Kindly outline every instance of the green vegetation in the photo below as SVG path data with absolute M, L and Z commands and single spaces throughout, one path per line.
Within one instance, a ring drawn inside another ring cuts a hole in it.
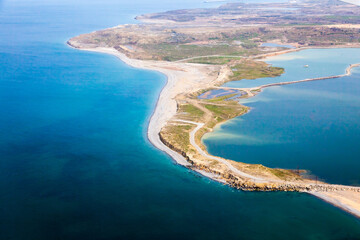
M 189 120 L 196 120 L 200 118 L 204 115 L 204 112 L 198 108 L 191 104 L 183 104 L 185 105 L 180 105 L 179 110 L 179 111 L 182 115 L 181 114 L 181 118 L 185 118 Z
M 236 40 L 237 40 L 245 42 L 249 40 L 254 38 L 259 37 L 259 33 L 250 31 L 248 32 L 238 32 L 234 33 L 237 34 L 231 39 Z
M 299 176 L 291 171 L 290 170 L 280 169 L 274 168 L 276 169 L 268 168 L 269 171 L 274 175 L 283 180 L 287 180 L 289 179 L 293 180 L 295 178 L 299 178 Z
M 324 18 L 326 19 L 335 20 L 360 20 L 360 16 L 348 15 L 333 15 L 329 16 L 325 16 Z
M 210 64 L 229 64 L 234 60 L 225 56 L 246 57 L 280 50 L 280 48 L 266 49 L 260 47 L 261 43 L 274 40 L 286 43 L 296 43 L 300 46 L 330 46 L 350 43 L 359 44 L 360 32 L 358 28 L 337 27 L 334 25 L 349 24 L 360 24 L 360 9 L 349 4 L 340 4 L 336 1 L 322 0 L 297 2 L 296 8 L 300 11 L 285 11 L 279 14 L 278 10 L 270 8 L 258 9 L 238 3 L 229 8 L 205 9 L 195 9 L 172 11 L 141 16 L 140 19 L 149 19 L 179 21 L 175 25 L 168 21 L 155 24 L 133 24 L 116 27 L 78 36 L 70 41 L 73 46 L 85 48 L 104 47 L 112 47 L 132 58 L 147 60 L 157 60 L 174 61 L 197 57 L 188 62 Z M 293 3 L 284 3 L 285 7 L 293 8 Z M 265 77 L 268 73 L 258 74 L 259 77 Z M 220 57 L 205 57 L 216 55 Z M 183 25 L 184 21 L 189 23 Z M 250 77 L 254 73 L 249 73 Z
M 253 79 L 278 76 L 284 73 L 284 69 L 270 66 L 267 63 L 244 58 L 251 56 L 255 58 L 259 55 L 278 51 L 282 48 L 260 48 L 261 43 L 272 41 L 276 42 L 293 43 L 300 47 L 317 46 L 321 47 L 360 42 L 360 30 L 356 28 L 348 28 L 333 25 L 340 24 L 360 24 L 360 9 L 353 6 L 326 0 L 310 0 L 296 3 L 298 11 L 285 11 L 280 14 L 276 8 L 262 8 L 247 7 L 248 4 L 239 3 L 215 9 L 200 9 L 171 11 L 164 13 L 152 14 L 142 19 L 166 20 L 177 21 L 175 25 L 168 21 L 154 24 L 130 24 L 82 35 L 70 40 L 72 46 L 81 48 L 112 47 L 131 58 L 147 60 L 163 60 L 167 61 L 188 60 L 186 62 L 219 65 L 226 65 L 221 73 L 228 74 L 230 67 L 232 75 L 227 80 Z M 200 155 L 190 143 L 190 132 L 196 126 L 178 121 L 180 119 L 206 124 L 196 133 L 195 140 L 200 147 L 205 148 L 201 143 L 202 136 L 213 129 L 215 125 L 243 114 L 247 112 L 249 108 L 241 105 L 235 101 L 225 101 L 238 94 L 231 90 L 223 96 L 202 100 L 195 98 L 200 94 L 210 89 L 204 89 L 194 93 L 185 93 L 177 97 L 178 111 L 174 121 L 170 122 L 161 130 L 160 135 L 167 145 L 183 155 L 187 155 L 196 161 L 214 168 L 219 163 Z M 247 172 L 267 176 L 272 175 L 284 180 L 301 178 L 291 170 L 276 169 L 270 169 L 258 164 L 254 165 L 234 162 L 234 166 Z M 212 72 L 211 76 L 215 77 L 221 67 L 208 67 Z M 283 3 L 288 7 L 293 7 L 293 3 Z M 255 89 L 252 93 L 257 93 L 261 89 Z M 180 22 L 189 22 L 183 26 Z
M 255 55 L 259 53 L 259 49 L 245 49 L 240 47 L 236 45 L 223 44 L 213 45 L 191 45 L 175 44 L 159 43 L 161 44 L 142 45 L 141 48 L 152 55 L 162 60 L 171 61 L 175 61 L 189 58 L 194 57 L 198 57 L 212 55 L 221 55 L 242 56 L 246 56 Z M 212 61 L 208 62 L 206 59 L 202 62 L 196 60 L 199 58 L 190 61 L 200 63 L 206 63 L 210 64 Z M 225 62 L 228 60 L 224 60 Z M 219 61 L 219 59 L 216 60 Z
M 251 91 L 253 94 L 257 94 L 257 93 L 261 92 L 261 89 L 259 88 L 257 89 L 255 89 Z
M 185 152 L 189 151 L 190 139 L 189 133 L 193 126 L 189 125 L 176 125 L 170 124 L 172 125 L 167 125 L 161 132 L 161 136 L 168 142 L 180 150 Z
M 119 51 L 127 54 L 130 58 L 134 58 L 148 60 L 155 60 L 176 61 L 191 58 L 188 61 L 192 63 L 215 64 L 222 65 L 229 64 L 234 60 L 241 60 L 241 57 L 255 56 L 263 53 L 264 49 L 260 47 L 260 43 L 275 40 L 280 40 L 279 36 L 285 39 L 284 43 L 297 43 L 301 46 L 330 46 L 335 44 L 358 43 L 360 38 L 360 33 L 359 29 L 314 26 L 322 24 L 334 24 L 339 21 L 342 23 L 348 23 L 360 20 L 360 16 L 325 16 L 328 20 L 324 22 L 303 22 L 297 23 L 289 22 L 270 27 L 260 27 L 225 29 L 220 27 L 215 30 L 199 34 L 197 28 L 186 28 L 186 31 L 179 30 L 175 31 L 171 30 L 166 26 L 159 28 L 148 25 L 144 26 L 128 26 L 125 28 L 103 30 L 74 38 L 72 44 L 87 47 L 104 46 L 113 47 Z M 335 20 L 332 18 L 339 18 L 343 20 Z
M 246 41 L 242 43 L 241 46 L 246 49 L 252 49 L 258 47 L 258 44 L 254 42 L 250 41 Z
M 228 99 L 237 95 L 239 94 L 237 93 L 233 93 L 231 94 L 230 94 L 214 98 L 206 100 L 205 101 L 213 103 L 227 100 Z M 226 102 L 229 103 L 231 102 Z
M 214 56 L 212 57 L 203 57 L 192 59 L 187 62 L 192 63 L 208 64 L 219 65 L 223 65 L 229 63 L 229 62 L 235 60 L 239 60 L 243 58 L 239 57 L 228 57 Z
M 243 113 L 243 109 L 236 105 L 232 106 L 226 106 L 220 105 L 222 106 L 217 105 L 207 104 L 205 105 L 204 105 L 206 109 L 210 110 L 213 114 L 213 119 L 214 119 L 218 122 L 224 121 L 225 120 L 230 119 L 239 115 L 239 109 L 241 113 L 242 111 Z
M 247 79 L 253 79 L 269 77 L 274 77 L 279 76 L 284 73 L 284 69 L 282 68 L 269 66 L 269 65 L 263 62 L 259 62 L 247 60 L 245 60 L 240 62 L 235 65 L 231 66 L 233 74 L 230 78 L 230 81 L 236 80 Z

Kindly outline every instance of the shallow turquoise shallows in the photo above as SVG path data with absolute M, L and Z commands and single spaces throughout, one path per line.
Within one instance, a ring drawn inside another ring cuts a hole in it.
M 232 120 L 220 126 L 212 133 L 205 136 L 204 141 L 210 153 L 239 161 L 250 163 L 260 163 L 270 167 L 275 167 L 295 169 L 299 168 L 309 170 L 311 174 L 329 182 L 356 185 L 360 185 L 360 151 L 359 147 L 360 137 L 360 68 L 354 68 L 351 76 L 327 80 L 299 83 L 292 85 L 272 87 L 266 89 L 258 95 L 242 102 L 252 110 L 247 114 Z M 343 74 L 346 67 L 351 63 L 360 63 L 360 49 L 313 49 L 287 54 L 273 58 L 268 62 L 285 67 L 286 73 L 280 77 L 272 79 L 243 80 L 254 86 L 262 85 L 268 82 L 274 82 L 291 81 L 321 76 Z M 300 65 L 309 63 L 309 68 L 304 68 Z M 241 84 L 241 81 L 232 85 Z
M 337 49 L 309 49 L 298 52 L 294 52 L 276 56 L 266 59 L 266 62 L 276 67 L 281 67 L 285 69 L 285 73 L 278 77 L 268 78 L 264 78 L 253 80 L 243 79 L 245 80 L 235 81 L 226 83 L 225 86 L 231 87 L 250 88 L 273 83 L 297 81 L 299 80 L 323 77 L 339 75 L 345 74 L 345 70 L 351 64 L 360 63 L 360 48 L 341 48 Z
M 176 164 L 167 156 L 153 147 L 146 138 L 147 122 L 153 110 L 159 93 L 165 82 L 165 77 L 157 73 L 129 68 L 113 56 L 74 50 L 66 46 L 65 41 L 72 36 L 123 23 L 134 22 L 133 17 L 140 13 L 192 7 L 211 6 L 200 1 L 189 0 L 167 1 L 118 1 L 112 0 L 70 1 L 10 0 L 0 2 L 0 204 L 0 239 L 33 240 L 66 239 L 86 240 L 93 239 L 305 239 L 360 239 L 360 222 L 355 218 L 309 195 L 293 193 L 249 193 L 237 191 L 198 175 Z

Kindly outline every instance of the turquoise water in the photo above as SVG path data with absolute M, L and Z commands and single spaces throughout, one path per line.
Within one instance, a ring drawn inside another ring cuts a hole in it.
M 232 87 L 255 87 L 272 83 L 294 81 L 311 78 L 323 77 L 344 74 L 347 67 L 351 64 L 360 63 L 360 48 L 342 48 L 338 49 L 309 49 L 298 52 L 288 53 L 288 54 L 271 57 L 265 61 L 275 67 L 282 67 L 285 69 L 285 73 L 278 77 L 272 78 L 264 78 L 253 80 L 244 80 L 229 82 L 225 84 L 225 86 Z M 308 65 L 308 68 L 303 66 Z
M 0 4 L 0 147 L 0 239 L 47 239 L 272 239 L 331 239 L 360 238 L 360 222 L 353 217 L 307 194 L 275 193 L 244 193 L 204 178 L 174 163 L 168 156 L 154 148 L 146 138 L 147 122 L 154 108 L 158 94 L 165 83 L 164 75 L 130 68 L 111 56 L 74 50 L 65 46 L 65 41 L 71 36 L 122 23 L 133 22 L 133 17 L 139 13 L 202 6 L 202 1 L 174 1 L 167 3 L 160 1 L 57 1 L 16 1 L 0 1 Z
M 315 175 L 329 182 L 356 185 L 360 185 L 360 151 L 359 147 L 360 135 L 359 121 L 360 117 L 360 68 L 355 68 L 351 76 L 335 79 L 294 84 L 285 86 L 268 88 L 258 95 L 242 102 L 251 107 L 251 111 L 247 114 L 230 121 L 218 128 L 212 133 L 205 136 L 204 141 L 208 148 L 210 153 L 239 161 L 251 163 L 260 163 L 270 167 L 277 167 L 294 169 L 298 168 L 310 170 Z M 308 50 L 282 56 L 281 60 L 277 59 L 277 66 L 284 64 L 287 74 L 277 79 L 285 81 L 310 77 L 310 73 L 306 73 L 305 77 L 298 71 L 299 67 L 289 65 L 295 62 L 306 59 L 310 53 L 320 53 L 325 59 L 318 57 L 312 60 L 311 66 L 319 71 L 308 69 L 318 76 L 325 75 L 325 70 L 328 66 L 332 66 L 329 70 L 330 74 L 338 74 L 350 62 L 360 62 L 357 53 L 360 49 L 332 49 L 330 50 Z M 342 57 L 338 67 L 333 59 L 326 58 L 335 53 Z M 255 79 L 254 86 L 259 81 Z M 352 51 L 355 56 L 350 55 Z M 331 53 L 323 53 L 327 51 Z

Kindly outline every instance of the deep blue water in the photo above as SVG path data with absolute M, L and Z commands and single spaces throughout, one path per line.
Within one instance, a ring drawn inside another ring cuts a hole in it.
M 66 46 L 65 41 L 75 35 L 123 23 L 129 23 L 136 14 L 172 9 L 205 6 L 201 1 L 173 1 L 169 3 L 162 1 L 60 1 L 16 1 L 0 1 L 0 227 L 0 239 L 169 239 L 331 239 L 360 238 L 360 222 L 353 217 L 311 196 L 293 193 L 244 193 L 199 176 L 181 166 L 175 165 L 170 158 L 153 147 L 146 138 L 147 122 L 154 108 L 158 94 L 165 83 L 164 76 L 151 72 L 129 68 L 114 57 L 105 55 L 74 50 Z

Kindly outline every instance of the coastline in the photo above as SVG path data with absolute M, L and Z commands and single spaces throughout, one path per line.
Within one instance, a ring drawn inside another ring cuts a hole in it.
M 191 165 L 184 156 L 165 145 L 161 140 L 159 134 L 163 126 L 176 114 L 177 108 L 177 104 L 174 97 L 178 94 L 169 94 L 170 89 L 174 88 L 175 84 L 179 80 L 174 69 L 166 69 L 168 62 L 163 62 L 163 67 L 155 66 L 162 62 L 157 61 L 155 62 L 132 59 L 112 48 L 77 48 L 73 46 L 68 41 L 67 45 L 72 48 L 78 50 L 94 52 L 106 54 L 115 56 L 121 61 L 131 67 L 145 70 L 156 71 L 166 76 L 166 83 L 159 95 L 153 112 L 149 119 L 147 131 L 147 137 L 151 144 L 158 149 L 170 156 L 176 164 L 189 168 Z M 194 171 L 203 176 L 211 179 L 217 182 L 226 183 L 215 174 L 198 169 L 191 169 Z
M 297 52 L 304 50 L 311 49 L 329 49 L 348 48 L 360 48 L 360 45 L 358 44 L 349 44 L 347 45 L 326 46 L 323 47 L 319 46 L 313 46 L 309 47 L 309 46 L 304 47 L 300 47 L 292 49 L 288 49 L 280 51 L 275 52 L 267 53 L 262 54 L 251 57 L 250 58 L 258 60 L 267 60 L 267 58 L 268 58 L 284 54 L 288 53 Z
M 360 219 L 360 193 L 356 196 L 352 196 L 352 198 L 356 198 L 357 201 L 350 201 L 342 196 L 333 192 L 310 192 L 308 193 L 334 206 L 341 209 L 346 212 Z
M 189 166 L 190 165 L 183 156 L 167 147 L 160 139 L 158 135 L 162 127 L 166 123 L 164 120 L 172 117 L 166 117 L 163 119 L 161 119 L 161 113 L 163 109 L 168 109 L 168 115 L 176 113 L 176 104 L 175 100 L 171 99 L 169 103 L 165 104 L 164 99 L 168 100 L 166 97 L 166 92 L 174 85 L 174 81 L 176 81 L 176 77 L 169 71 L 162 69 L 152 68 L 143 63 L 145 61 L 131 59 L 114 49 L 108 48 L 95 48 L 97 49 L 86 48 L 82 49 L 76 48 L 75 49 L 79 50 L 102 53 L 111 55 L 115 56 L 126 64 L 132 67 L 140 69 L 155 71 L 162 73 L 166 76 L 166 83 L 159 95 L 157 101 L 155 108 L 150 118 L 149 123 L 147 130 L 147 137 L 150 142 L 157 148 L 162 151 L 168 154 L 177 164 L 185 166 Z M 69 44 L 68 44 L 70 47 L 75 48 Z
M 193 64 L 152 61 L 145 61 L 132 59 L 112 48 L 77 48 L 68 43 L 69 46 L 79 50 L 103 53 L 113 55 L 131 67 L 159 72 L 163 74 L 167 77 L 167 81 L 158 98 L 155 108 L 151 117 L 150 118 L 147 132 L 147 136 L 150 142 L 158 149 L 166 153 L 175 160 L 177 164 L 187 167 L 192 166 L 185 158 L 185 157 L 166 146 L 161 140 L 159 134 L 163 126 L 176 114 L 177 108 L 177 104 L 175 100 L 175 96 L 183 92 L 190 89 L 193 91 L 199 90 L 210 84 L 216 85 L 215 84 L 222 81 L 218 75 L 212 79 L 208 79 L 209 75 L 203 74 L 203 76 L 193 75 L 202 71 L 195 72 L 194 68 L 209 68 L 209 66 L 204 66 L 200 64 Z M 352 214 L 360 219 L 360 204 L 355 201 L 350 201 L 346 198 L 326 192 L 321 192 L 309 191 L 308 193 Z M 224 182 L 217 178 L 217 175 L 199 170 L 193 169 L 194 170 L 202 175 L 219 182 Z M 193 83 L 194 80 L 199 78 L 204 81 L 196 81 L 200 84 L 194 85 L 186 86 L 188 82 Z M 183 78 L 188 78 L 191 74 L 193 78 L 187 81 Z M 180 83 L 181 87 L 178 86 Z M 288 52 L 283 52 L 283 54 Z
M 360 63 L 356 63 L 354 64 L 350 64 L 350 66 L 345 69 L 345 73 L 343 74 L 330 76 L 314 78 L 305 79 L 293 81 L 285 82 L 272 83 L 258 86 L 256 87 L 243 88 L 229 87 L 217 87 L 217 89 L 235 90 L 239 90 L 244 91 L 248 94 L 249 97 L 252 97 L 256 95 L 260 92 L 264 89 L 269 87 L 280 86 L 295 84 L 300 83 L 308 82 L 312 81 L 316 81 L 332 79 L 340 78 L 344 77 L 349 76 L 352 74 L 352 69 L 355 68 L 360 67 Z M 258 93 L 253 93 L 253 91 L 257 91 Z

